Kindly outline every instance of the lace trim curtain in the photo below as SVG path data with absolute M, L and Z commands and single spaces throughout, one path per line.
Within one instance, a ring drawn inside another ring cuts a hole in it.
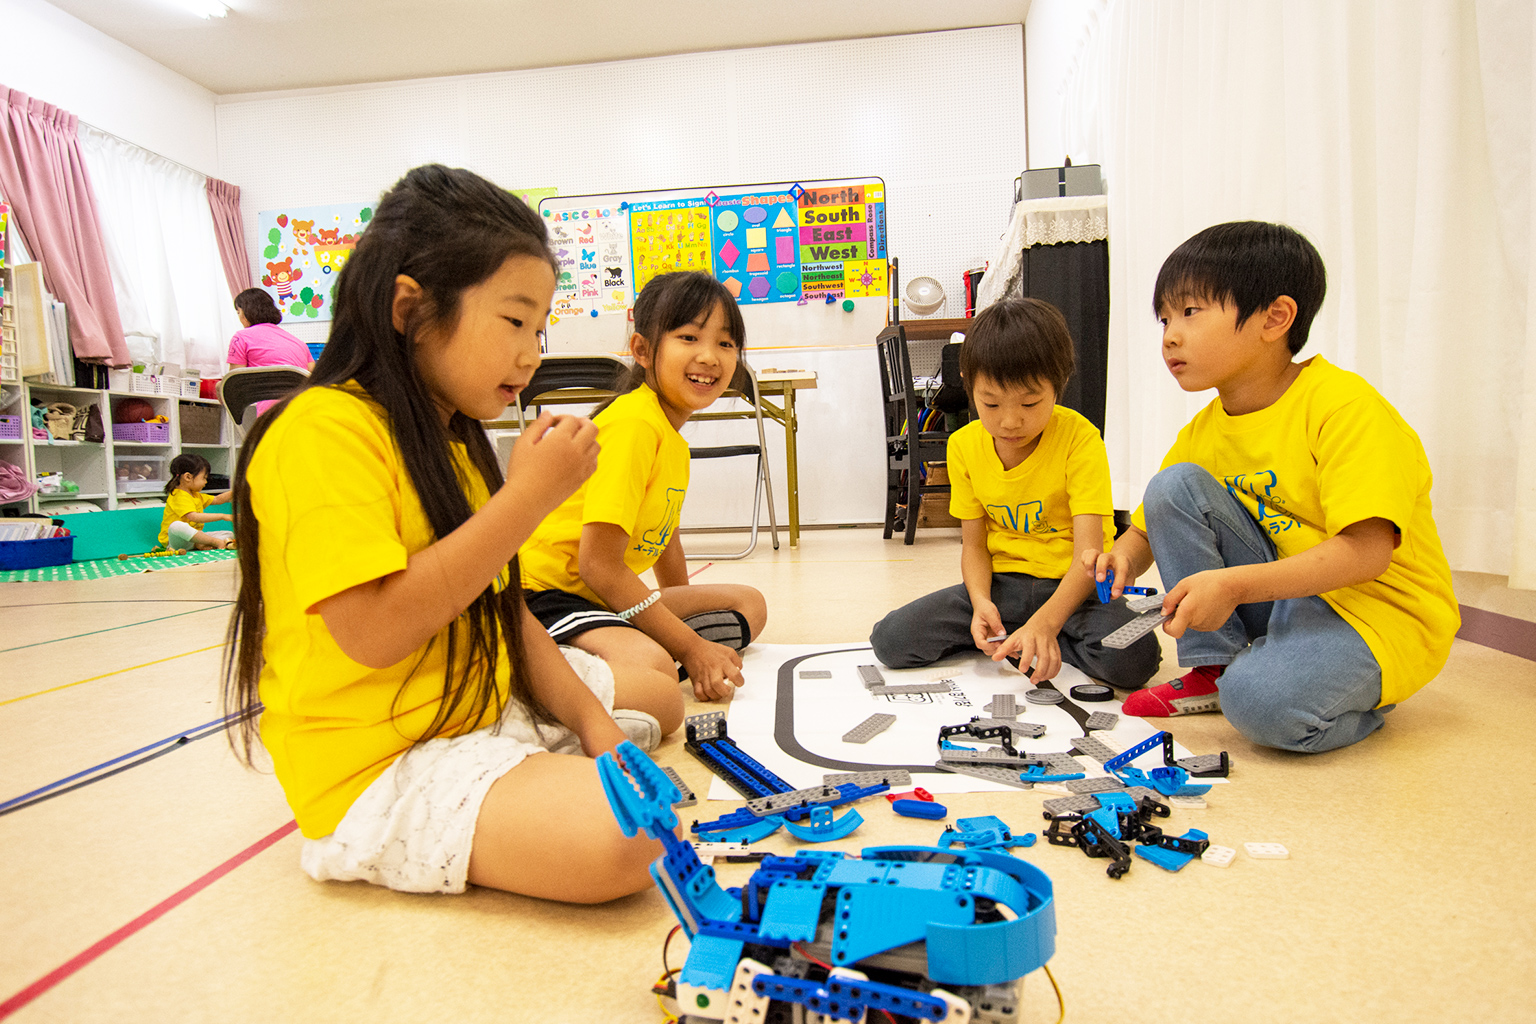
M 1033 246 L 1097 241 L 1108 237 L 1108 202 L 1105 196 L 1061 197 L 1019 201 L 1015 206 L 1008 230 L 1001 241 L 978 290 L 976 313 L 1016 290 L 1020 278 L 1023 251 Z

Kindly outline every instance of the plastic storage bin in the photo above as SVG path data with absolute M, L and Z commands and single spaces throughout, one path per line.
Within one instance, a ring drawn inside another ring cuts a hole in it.
M 0 542 L 0 570 L 12 571 L 66 564 L 72 561 L 74 536 L 65 536 L 21 541 Z
M 18 440 L 22 438 L 21 417 L 12 415 L 0 415 L 0 439 Z
M 162 492 L 167 479 L 168 459 L 165 455 L 114 455 L 115 485 L 118 493 Z
M 222 408 L 218 406 L 187 402 L 180 403 L 178 415 L 182 443 L 215 445 L 220 443 Z
M 170 443 L 170 425 L 166 423 L 113 423 L 112 428 L 114 441 L 137 443 Z

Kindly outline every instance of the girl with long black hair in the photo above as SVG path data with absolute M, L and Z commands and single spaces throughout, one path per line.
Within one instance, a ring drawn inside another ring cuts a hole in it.
M 557 274 L 544 225 L 521 201 L 475 174 L 434 165 L 413 169 L 384 196 L 339 280 L 332 333 L 305 387 L 261 418 L 242 449 L 234 489 L 242 578 L 231 628 L 224 705 L 238 720 L 248 761 L 257 728 L 305 838 L 302 865 L 316 879 L 361 879 L 407 891 L 459 892 L 470 882 L 556 900 L 597 903 L 648 887 L 647 865 L 662 849 L 644 836 L 625 839 L 609 810 L 592 758 L 627 739 L 613 672 L 598 657 L 558 648 L 522 605 L 516 552 L 537 525 L 594 471 L 596 430 L 585 418 L 544 414 L 517 440 L 504 480 L 480 421 L 500 416 L 536 369 Z M 655 732 L 654 718 L 635 715 L 641 738 Z

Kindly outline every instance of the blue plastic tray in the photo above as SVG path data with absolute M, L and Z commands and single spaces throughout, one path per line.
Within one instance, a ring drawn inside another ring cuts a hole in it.
M 65 536 L 32 540 L 0 542 L 0 570 L 20 570 L 66 564 L 72 561 L 74 536 Z

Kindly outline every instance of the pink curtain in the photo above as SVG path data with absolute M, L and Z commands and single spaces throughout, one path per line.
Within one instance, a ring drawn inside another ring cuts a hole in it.
M 15 90 L 0 85 L 0 191 L 12 206 L 13 220 L 30 255 L 42 262 L 45 286 L 67 306 L 71 342 L 77 358 L 121 366 L 129 363 L 94 195 L 78 143 L 76 116 Z
M 216 238 L 225 276 L 232 298 L 252 286 L 248 255 L 243 242 L 243 227 L 240 203 L 240 188 L 230 183 L 210 177 L 206 181 L 206 193 L 213 220 Z

